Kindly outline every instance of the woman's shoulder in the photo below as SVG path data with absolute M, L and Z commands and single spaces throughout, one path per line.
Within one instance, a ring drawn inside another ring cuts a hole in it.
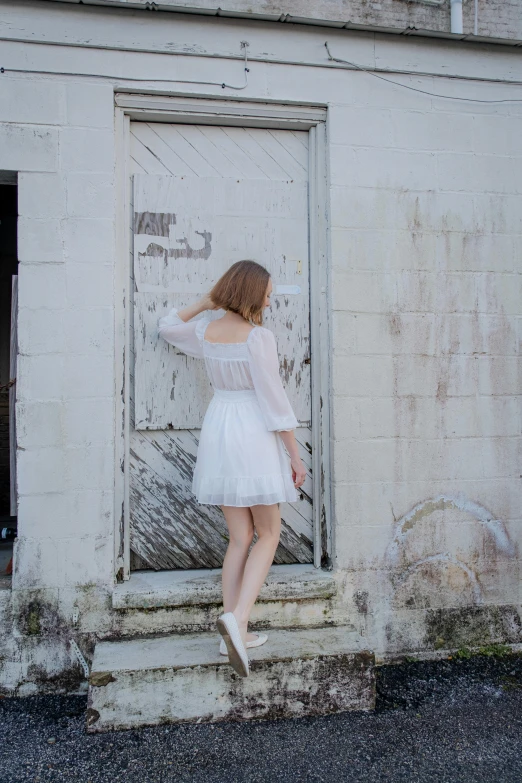
M 264 355 L 267 351 L 273 353 L 274 347 L 277 352 L 277 346 L 275 337 L 273 332 L 266 327 L 256 325 L 250 332 L 247 338 L 247 346 L 255 352 L 256 354 L 260 352 Z
M 276 340 L 272 331 L 266 327 L 258 325 L 255 325 L 249 333 L 248 340 L 253 339 L 257 339 L 266 341 L 270 341 L 272 339 Z
M 193 319 L 195 323 L 195 332 L 201 343 L 204 337 L 205 332 L 207 327 L 211 322 L 212 318 L 210 311 L 202 311 L 204 312 L 197 316 Z

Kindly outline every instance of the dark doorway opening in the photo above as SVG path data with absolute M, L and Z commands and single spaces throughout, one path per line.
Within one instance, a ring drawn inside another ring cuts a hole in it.
M 17 242 L 18 194 L 16 172 L 0 172 L 0 587 L 9 587 L 11 581 L 13 541 L 17 527 L 17 501 L 15 487 L 15 458 L 14 405 L 16 396 L 15 385 L 16 351 L 16 325 L 18 266 Z

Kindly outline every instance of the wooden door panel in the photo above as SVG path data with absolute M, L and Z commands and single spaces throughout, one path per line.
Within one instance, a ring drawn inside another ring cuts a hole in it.
M 220 508 L 198 504 L 190 491 L 200 428 L 212 392 L 203 361 L 188 357 L 158 337 L 157 320 L 173 306 L 184 307 L 206 291 L 234 261 L 250 257 L 268 267 L 274 282 L 273 305 L 264 322 L 276 335 L 284 384 L 301 426 L 296 431 L 300 452 L 308 471 L 299 502 L 281 505 L 282 533 L 274 563 L 312 562 L 311 400 L 310 377 L 308 232 L 308 135 L 302 132 L 132 122 L 131 131 L 132 210 L 130 228 L 133 240 L 130 277 L 134 292 L 130 317 L 132 336 L 130 358 L 131 391 L 130 474 L 130 515 L 132 562 L 155 569 L 221 567 L 229 536 Z

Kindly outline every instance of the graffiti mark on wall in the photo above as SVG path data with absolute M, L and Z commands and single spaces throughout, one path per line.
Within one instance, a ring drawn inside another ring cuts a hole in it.
M 200 220 L 196 217 L 182 221 L 184 225 L 180 226 L 176 213 L 134 212 L 134 231 L 138 257 L 163 258 L 165 265 L 169 258 L 179 259 L 179 258 L 208 260 L 212 251 L 212 233 L 207 229 L 198 230 L 194 225 Z M 178 227 L 178 232 L 181 236 L 176 237 L 174 227 Z M 200 241 L 197 237 L 201 237 L 203 245 L 199 247 Z
M 177 224 L 176 213 L 167 213 L 147 212 L 134 212 L 134 233 L 149 235 L 156 237 L 170 237 L 170 227 Z
M 387 599 L 387 611 L 399 608 L 430 609 L 458 605 L 479 605 L 484 603 L 507 560 L 517 558 L 517 546 L 510 536 L 505 523 L 484 506 L 459 493 L 441 494 L 419 502 L 395 522 L 393 536 L 386 550 L 386 560 L 391 588 L 391 592 Z M 508 569 L 503 578 L 506 585 L 513 580 Z
M 419 523 L 435 511 L 442 511 L 448 509 L 452 509 L 466 513 L 490 533 L 499 551 L 509 557 L 514 557 L 516 553 L 514 544 L 509 537 L 505 524 L 482 505 L 471 500 L 461 493 L 449 494 L 441 494 L 435 497 L 420 502 L 396 522 L 394 535 L 387 552 L 388 559 L 392 562 L 398 562 L 400 554 L 403 549 L 406 539 Z

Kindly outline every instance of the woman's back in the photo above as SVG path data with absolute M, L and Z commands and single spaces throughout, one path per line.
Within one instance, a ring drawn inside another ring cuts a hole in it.
M 202 353 L 209 378 L 214 389 L 231 391 L 250 390 L 255 389 L 252 374 L 252 353 L 250 349 L 253 342 L 257 342 L 257 332 L 260 327 L 252 327 L 245 335 L 233 334 L 231 330 L 221 330 L 214 338 L 209 339 L 210 328 L 218 321 L 211 321 L 207 324 L 203 323 L 198 330 L 201 340 Z
M 178 316 L 178 308 L 172 308 L 169 314 L 159 319 L 159 333 L 166 341 L 176 346 L 190 356 L 204 359 L 211 384 L 215 390 L 228 392 L 247 391 L 255 390 L 268 430 L 294 429 L 298 424 L 282 384 L 279 372 L 279 363 L 275 338 L 270 330 L 262 326 L 253 326 L 245 322 L 243 331 L 227 329 L 216 335 L 223 339 L 208 340 L 210 329 L 218 326 L 221 319 L 213 320 L 208 312 L 203 317 L 185 322 Z M 245 339 L 230 339 L 242 335 Z
M 230 318 L 227 314 L 223 317 L 210 322 L 206 330 L 205 335 L 205 339 L 209 342 L 220 343 L 224 344 L 229 343 L 238 343 L 245 342 L 254 327 L 246 322 L 243 318 Z

